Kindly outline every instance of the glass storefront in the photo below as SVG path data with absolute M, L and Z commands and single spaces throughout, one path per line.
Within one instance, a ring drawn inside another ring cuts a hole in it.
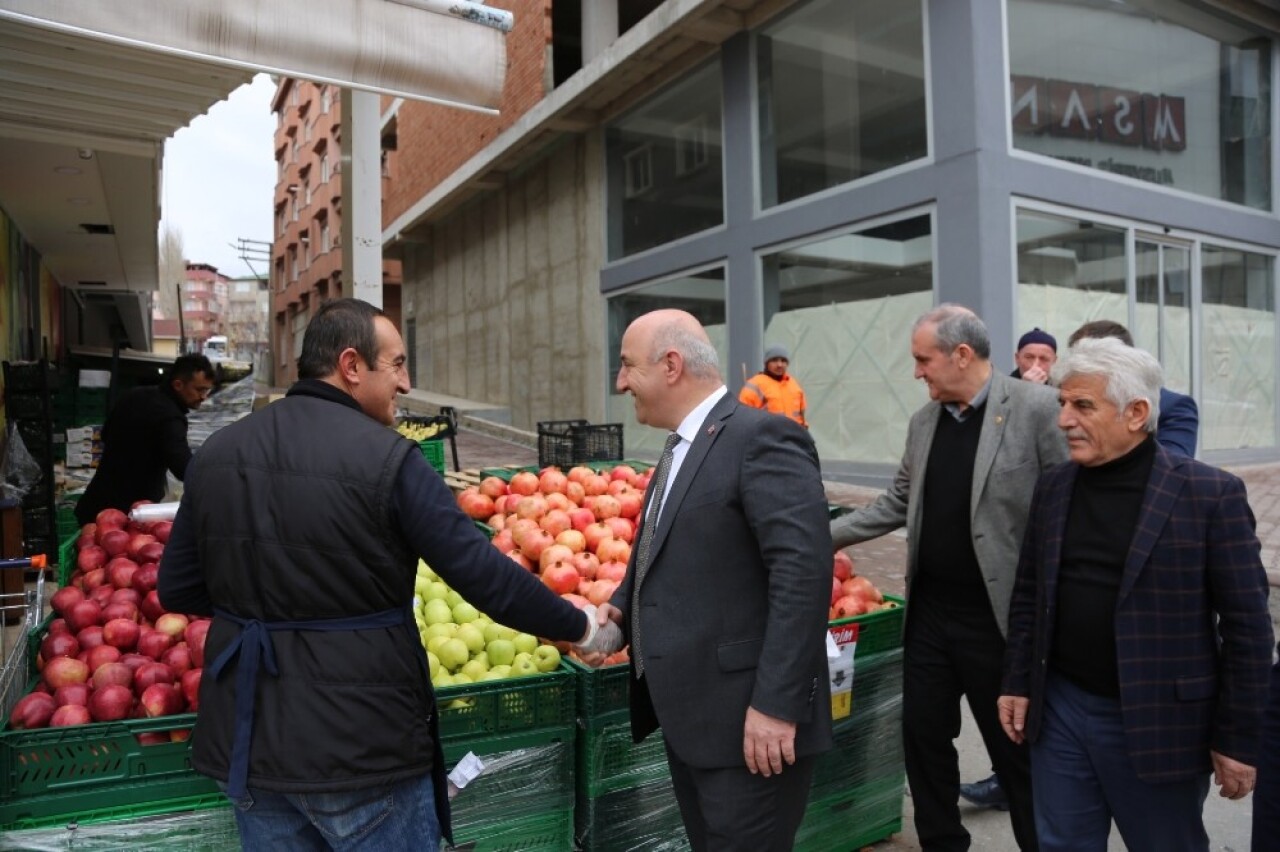
M 790 371 L 805 389 L 810 427 L 821 457 L 866 463 L 894 464 L 901 458 L 910 415 L 928 399 L 923 385 L 914 379 L 909 334 L 912 322 L 933 305 L 933 242 L 930 216 L 921 216 L 835 236 L 769 253 L 762 257 L 765 345 L 782 344 L 791 350 Z M 763 365 L 743 365 L 743 373 L 755 374 Z
M 643 314 L 659 309 L 677 309 L 689 312 L 703 325 L 719 356 L 722 376 L 726 373 L 727 351 L 725 271 L 721 266 L 704 271 L 641 286 L 609 298 L 607 304 L 608 333 L 607 338 L 609 371 L 607 378 L 609 385 L 606 407 L 609 422 L 624 423 L 625 452 L 629 457 L 656 458 L 661 454 L 665 438 L 665 432 L 639 424 L 636 420 L 631 395 L 617 393 L 616 381 L 620 367 L 620 350 L 622 337 L 630 323 Z
M 1016 336 L 1036 326 L 1054 335 L 1063 347 L 1073 331 L 1091 320 L 1108 319 L 1128 324 L 1127 271 L 1124 230 L 1056 215 L 1020 210 L 1017 216 L 1017 309 Z
M 819 0 L 802 5 L 755 34 L 760 146 L 761 207 L 768 208 L 927 156 L 927 117 L 924 63 L 923 14 L 920 2 L 885 2 L 881 0 Z
M 1186 0 L 1164 0 L 1158 4 L 1137 0 L 1008 0 L 1009 92 L 1014 147 L 1120 175 L 1258 209 L 1272 210 L 1271 38 Z
M 606 127 L 605 137 L 608 190 L 608 256 L 612 261 L 724 223 L 722 156 L 721 76 L 719 62 L 712 62 L 668 88 L 620 120 Z

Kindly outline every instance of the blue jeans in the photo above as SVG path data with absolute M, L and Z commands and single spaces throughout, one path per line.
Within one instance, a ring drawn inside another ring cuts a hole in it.
M 1050 673 L 1047 681 L 1042 724 L 1037 741 L 1031 747 L 1032 788 L 1037 832 L 1042 852 L 1105 852 L 1113 818 L 1126 847 L 1132 852 L 1208 852 L 1209 842 L 1201 817 L 1210 782 L 1209 772 L 1186 780 L 1155 784 L 1139 779 L 1129 758 L 1119 700 L 1089 694 L 1063 677 Z
M 391 784 L 333 793 L 279 793 L 250 787 L 244 799 L 232 800 L 243 852 L 276 852 L 280 850 L 360 850 L 364 852 L 400 852 L 404 850 L 435 852 L 440 848 L 441 832 L 436 812 L 431 774 Z

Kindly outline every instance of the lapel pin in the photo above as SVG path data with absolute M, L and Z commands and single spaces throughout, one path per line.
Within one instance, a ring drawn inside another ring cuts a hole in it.
M 994 419 L 995 424 L 998 425 L 1002 424 L 1004 419 L 1002 415 L 997 415 Z
M 709 436 L 714 436 L 717 427 L 713 424 L 708 426 L 706 433 Z

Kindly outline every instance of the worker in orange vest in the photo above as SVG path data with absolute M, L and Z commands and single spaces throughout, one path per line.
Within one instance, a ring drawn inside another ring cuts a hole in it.
M 797 380 L 788 374 L 789 351 L 781 345 L 771 345 L 765 352 L 765 369 L 747 381 L 740 391 L 739 400 L 742 404 L 787 416 L 807 429 L 805 395 Z

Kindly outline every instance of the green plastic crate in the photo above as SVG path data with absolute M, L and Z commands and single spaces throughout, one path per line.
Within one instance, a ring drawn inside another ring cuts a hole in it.
M 480 468 L 479 474 L 482 479 L 493 475 L 508 482 L 517 472 L 530 472 L 537 473 L 542 469 L 536 465 L 510 466 Z M 624 464 L 629 465 L 639 472 L 643 472 L 654 466 L 652 463 L 628 459 L 611 461 L 593 461 L 583 462 L 579 465 L 587 467 L 599 473 Z
M 230 832 L 227 838 L 238 846 L 239 840 L 229 802 L 223 793 L 216 791 L 173 798 L 151 799 L 128 792 L 118 798 L 138 800 L 133 804 L 116 805 L 108 802 L 70 815 L 57 815 L 49 817 L 22 817 L 3 825 L 4 831 L 29 831 L 62 827 L 82 827 L 101 824 L 116 824 L 122 829 L 128 828 L 130 834 L 141 829 L 138 821 L 157 816 L 220 810 L 228 823 Z M 206 831 L 214 826 L 210 824 L 201 828 Z M 212 818 L 209 823 L 218 822 Z M 150 792 L 148 788 L 141 793 Z
M 160 800 L 204 795 L 218 792 L 214 782 L 191 769 L 190 740 L 143 746 L 137 739 L 138 733 L 191 730 L 195 722 L 195 713 L 151 719 L 136 719 L 59 728 L 0 731 L 0 828 L 39 821 L 44 824 L 105 808 L 129 808 Z
M 444 687 L 435 691 L 442 737 L 446 740 L 462 736 L 482 736 L 572 725 L 575 720 L 576 697 L 572 670 L 562 662 L 559 669 L 544 674 Z
M 594 796 L 588 795 L 580 788 L 574 811 L 576 841 L 581 852 L 616 852 L 620 850 L 643 850 L 647 852 L 686 852 L 690 847 L 679 811 L 670 778 Z
M 58 582 L 60 587 L 65 585 L 75 564 L 77 553 L 76 545 L 77 533 L 61 536 L 61 543 L 58 550 L 57 560 L 58 570 Z
M 901 830 L 905 772 L 899 771 L 860 785 L 850 786 L 833 796 L 811 799 L 795 840 L 794 849 L 798 852 L 848 852 L 887 838 Z
M 830 622 L 833 627 L 856 623 L 859 627 L 857 640 L 856 657 L 883 652 L 901 646 L 905 613 L 905 598 L 893 595 L 884 595 L 886 602 L 896 603 L 896 607 Z
M 871 783 L 890 775 L 899 775 L 903 770 L 903 747 L 901 733 L 902 709 L 902 649 L 893 649 L 857 659 L 851 714 L 833 722 L 833 748 L 819 757 L 815 769 L 810 796 L 811 801 L 831 797 L 860 784 Z
M 664 742 L 660 729 L 638 744 L 633 742 L 629 719 L 624 716 L 621 720 L 603 724 L 585 723 L 579 731 L 577 746 L 577 772 L 579 788 L 589 797 L 595 797 L 615 791 L 669 779 L 669 773 Z
M 433 440 L 419 441 L 418 444 L 425 458 L 439 474 L 443 475 L 446 470 L 444 441 L 439 439 L 431 439 Z

